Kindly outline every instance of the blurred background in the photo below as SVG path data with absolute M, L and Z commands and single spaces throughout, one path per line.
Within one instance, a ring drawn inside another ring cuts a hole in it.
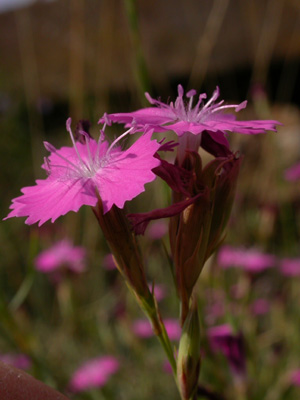
M 248 107 L 237 115 L 242 119 L 276 119 L 283 124 L 278 133 L 252 137 L 230 134 L 231 147 L 245 156 L 239 182 L 236 200 L 225 243 L 238 247 L 253 248 L 272 255 L 278 260 L 300 257 L 300 183 L 285 181 L 285 170 L 300 160 L 300 0 L 154 0 L 150 2 L 133 0 L 0 0 L 0 127 L 2 138 L 0 148 L 1 194 L 0 207 L 2 219 L 7 215 L 11 199 L 19 195 L 22 187 L 32 185 L 35 179 L 45 177 L 40 167 L 47 153 L 42 144 L 45 139 L 57 147 L 69 143 L 64 121 L 70 116 L 74 124 L 81 119 L 90 119 L 95 137 L 99 130 L 97 122 L 104 112 L 130 111 L 146 105 L 144 91 L 166 102 L 175 99 L 179 82 L 187 90 L 193 88 L 210 96 L 217 84 L 226 103 L 248 100 Z M 0 354 L 26 354 L 30 360 L 29 372 L 76 399 L 163 399 L 177 396 L 171 377 L 162 372 L 163 354 L 153 338 L 148 346 L 135 336 L 131 328 L 133 321 L 141 315 L 115 271 L 102 268 L 104 257 L 109 253 L 90 210 L 84 208 L 77 214 L 71 213 L 54 224 L 47 223 L 40 229 L 26 226 L 23 219 L 8 220 L 0 224 L 0 335 Z M 215 290 L 225 296 L 229 311 L 212 318 L 203 314 L 203 325 L 231 323 L 247 337 L 248 382 L 257 381 L 257 389 L 249 387 L 245 398 L 238 397 L 226 366 L 215 374 L 213 362 L 203 369 L 202 380 L 221 391 L 229 399 L 298 400 L 299 388 L 289 380 L 289 372 L 300 369 L 300 315 L 298 310 L 300 290 L 300 271 L 291 279 L 280 275 L 277 260 L 271 269 L 254 277 L 239 269 L 238 273 L 220 269 L 216 260 L 212 258 L 199 283 L 200 300 L 204 308 L 214 302 Z M 38 253 L 66 237 L 87 250 L 86 269 L 82 277 L 66 275 L 59 284 L 36 270 L 34 261 Z M 121 366 L 112 386 L 72 395 L 68 387 L 72 374 L 81 363 L 100 354 L 113 354 L 121 360 Z M 149 280 L 171 286 L 171 280 L 163 250 L 168 244 L 164 235 L 163 244 L 152 237 L 141 239 L 147 256 Z M 155 191 L 145 193 L 130 206 L 135 209 L 163 207 L 170 201 L 170 194 L 160 182 L 154 182 Z M 267 315 L 253 316 L 248 305 L 263 294 L 272 307 Z M 178 311 L 173 288 L 162 306 L 164 316 L 176 317 Z M 242 297 L 233 299 L 229 289 L 233 284 L 242 289 Z

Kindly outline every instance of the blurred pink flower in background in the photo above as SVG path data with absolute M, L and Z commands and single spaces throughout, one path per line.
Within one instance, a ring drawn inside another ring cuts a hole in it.
M 297 163 L 286 170 L 284 175 L 286 180 L 291 181 L 295 181 L 300 179 L 300 163 Z
M 166 296 L 166 287 L 162 284 L 155 284 L 154 287 L 154 295 L 157 301 L 158 302 L 162 301 Z M 148 285 L 151 292 L 152 292 L 152 283 L 149 283 Z
M 102 265 L 104 269 L 108 271 L 111 270 L 116 270 L 117 267 L 116 266 L 112 253 L 108 253 L 110 254 L 105 255 L 102 260 Z
M 255 249 L 250 249 L 236 248 L 229 246 L 223 246 L 219 251 L 217 260 L 219 265 L 225 269 L 232 267 L 236 267 L 241 268 L 249 272 L 259 273 L 269 268 L 273 267 L 276 263 L 276 258 L 274 255 L 268 254 L 263 253 Z
M 46 273 L 50 273 L 62 268 L 67 268 L 73 272 L 78 273 L 85 271 L 85 266 L 84 262 L 85 260 L 86 252 L 84 248 L 79 246 L 75 246 L 67 239 L 59 241 L 50 248 L 42 252 L 36 257 L 35 262 L 36 269 L 42 272 Z
M 264 299 L 256 299 L 251 305 L 251 310 L 253 314 L 258 315 L 263 315 L 269 312 L 270 310 L 270 303 L 268 300 Z
M 168 231 L 168 226 L 166 222 L 162 220 L 158 220 L 160 221 L 156 221 L 150 224 L 145 234 L 145 236 L 149 237 L 150 239 L 157 240 L 161 239 L 164 235 L 165 236 Z
M 296 370 L 291 371 L 290 376 L 290 383 L 295 386 L 299 386 L 300 388 L 300 369 L 296 369 Z
M 78 392 L 95 388 L 99 388 L 105 385 L 111 376 L 118 371 L 119 367 L 119 361 L 115 357 L 111 356 L 104 356 L 95 358 L 88 361 L 75 371 L 72 377 L 69 385 L 70 389 L 74 392 Z
M 163 371 L 166 372 L 166 373 L 171 375 L 173 372 L 172 367 L 169 361 L 167 360 L 165 360 L 163 364 Z
M 205 318 L 206 322 L 208 325 L 212 325 L 216 323 L 218 319 L 218 318 L 222 317 L 225 313 L 225 306 L 226 302 L 225 293 L 223 290 L 213 289 L 209 289 L 205 291 L 205 297 L 206 301 L 205 308 Z
M 280 261 L 280 270 L 283 275 L 290 276 L 300 276 L 300 258 L 285 258 Z
M 5 354 L 0 354 L 0 360 L 4 363 L 8 364 L 16 368 L 26 370 L 30 369 L 32 363 L 29 357 L 23 354 L 16 354 L 9 353 Z
M 234 374 L 241 376 L 245 375 L 246 371 L 246 364 L 244 340 L 241 333 L 235 334 L 233 331 L 231 326 L 227 324 L 216 326 L 208 329 L 208 335 L 212 351 L 215 352 L 221 352 L 226 358 Z
M 154 335 L 152 327 L 150 323 L 147 319 L 138 319 L 133 323 L 132 328 L 134 333 L 141 338 L 149 338 L 153 336 Z M 181 333 L 181 329 L 179 323 L 177 319 L 167 319 L 163 321 L 168 335 L 170 339 L 176 341 L 180 339 Z

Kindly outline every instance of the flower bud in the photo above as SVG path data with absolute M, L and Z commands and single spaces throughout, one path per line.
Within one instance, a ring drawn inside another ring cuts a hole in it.
M 230 155 L 232 156 L 216 158 L 214 161 L 207 165 L 203 172 L 204 183 L 210 185 L 214 193 L 213 210 L 209 236 L 206 257 L 207 260 L 216 249 L 222 241 L 224 237 L 224 233 L 231 211 L 235 195 L 236 185 L 242 159 L 233 154 Z
M 135 236 L 131 229 L 128 221 L 123 210 L 113 206 L 107 213 L 103 214 L 103 208 L 101 200 L 99 199 L 97 206 L 93 208 L 106 240 L 111 250 L 117 267 L 120 272 L 128 284 L 138 296 L 147 299 L 152 298 L 146 279 L 142 258 L 139 249 Z
M 196 300 L 194 301 L 190 309 L 182 329 L 182 333 L 179 345 L 177 364 L 177 373 L 178 383 L 182 399 L 186 400 L 191 399 L 197 390 L 200 367 L 200 329 L 198 311 Z
M 215 158 L 202 170 L 201 159 L 198 153 L 187 153 L 181 166 L 191 173 L 192 178 L 189 185 L 190 197 L 197 199 L 179 214 L 170 219 L 169 234 L 172 254 L 175 266 L 177 288 L 181 303 L 181 319 L 183 324 L 189 308 L 189 301 L 195 284 L 208 257 L 212 254 L 223 239 L 223 233 L 228 220 L 233 202 L 235 189 L 241 160 L 231 153 L 227 156 Z M 182 201 L 184 194 L 173 192 L 174 203 Z
M 183 164 L 184 168 L 191 172 L 193 177 L 189 188 L 190 196 L 196 200 L 179 214 L 170 219 L 169 232 L 171 250 L 175 266 L 177 290 L 181 301 L 181 320 L 183 324 L 189 308 L 189 301 L 195 284 L 199 276 L 205 262 L 212 215 L 212 205 L 211 192 L 210 188 L 203 185 L 200 180 L 202 170 L 200 157 L 196 152 L 187 154 Z M 173 201 L 176 203 L 181 202 L 184 195 L 179 193 L 173 193 Z

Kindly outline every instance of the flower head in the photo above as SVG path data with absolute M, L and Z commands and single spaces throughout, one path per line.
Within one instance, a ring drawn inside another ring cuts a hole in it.
M 84 260 L 85 256 L 85 249 L 81 247 L 77 246 L 73 246 L 69 240 L 65 239 L 55 244 L 50 248 L 42 252 L 36 257 L 35 262 L 36 268 L 40 271 L 45 273 L 52 272 L 63 267 L 65 267 L 72 271 L 77 273 L 82 272 L 85 268 Z
M 35 186 L 22 188 L 23 195 L 13 199 L 10 212 L 6 218 L 27 216 L 26 224 L 32 224 L 39 221 L 39 227 L 49 219 L 53 222 L 60 216 L 72 211 L 78 211 L 80 207 L 84 205 L 95 206 L 100 195 L 104 214 L 115 205 L 119 208 L 123 208 L 125 201 L 132 199 L 142 192 L 146 183 L 155 179 L 155 175 L 151 170 L 159 165 L 160 161 L 153 157 L 159 147 L 159 143 L 150 140 L 152 132 L 148 131 L 144 134 L 125 151 L 116 146 L 120 139 L 129 133 L 131 129 L 119 137 L 110 145 L 105 139 L 102 129 L 98 142 L 92 139 L 83 131 L 79 131 L 85 138 L 85 143 L 75 142 L 71 129 L 71 119 L 67 120 L 67 128 L 74 147 L 63 147 L 58 150 L 45 141 L 45 147 L 51 153 L 42 166 L 49 175 L 45 180 L 37 180 Z
M 225 324 L 210 328 L 208 331 L 209 339 L 212 350 L 214 353 L 221 352 L 226 357 L 231 368 L 234 373 L 241 376 L 245 374 L 246 370 L 246 366 L 245 345 L 243 336 L 241 333 L 237 334 L 234 333 L 230 325 Z
M 300 387 L 300 369 L 296 369 L 296 370 L 291 371 L 289 375 L 290 381 L 290 383 L 294 386 Z
M 286 180 L 289 181 L 296 181 L 300 179 L 300 164 L 299 162 L 297 163 L 286 170 L 284 174 Z
M 219 265 L 226 269 L 232 267 L 239 267 L 249 272 L 259 273 L 265 270 L 274 266 L 276 262 L 276 257 L 270 254 L 266 254 L 262 253 L 257 250 L 253 249 L 234 248 L 229 246 L 223 246 L 220 250 L 218 256 L 218 261 Z
M 239 104 L 229 105 L 224 105 L 224 100 L 218 101 L 220 93 L 218 86 L 210 99 L 205 102 L 208 96 L 204 93 L 199 95 L 197 100 L 193 101 L 197 92 L 192 89 L 186 93 L 186 100 L 184 100 L 184 90 L 182 86 L 178 84 L 178 96 L 176 100 L 167 104 L 159 100 L 155 100 L 147 93 L 145 94 L 147 99 L 154 107 L 150 107 L 127 113 L 116 113 L 103 117 L 99 122 L 103 122 L 108 119 L 113 122 L 123 123 L 129 126 L 133 126 L 137 129 L 144 129 L 145 126 L 151 126 L 157 131 L 173 130 L 180 138 L 180 147 L 188 148 L 190 150 L 196 150 L 201 143 L 201 135 L 205 131 L 211 136 L 214 141 L 228 148 L 228 143 L 224 133 L 229 131 L 244 134 L 257 134 L 264 133 L 269 130 L 276 131 L 277 121 L 269 120 L 263 120 L 237 121 L 234 114 L 226 112 L 231 109 L 237 112 L 246 107 L 247 103 L 246 100 Z
M 112 375 L 118 371 L 119 367 L 119 363 L 117 359 L 111 356 L 105 356 L 92 359 L 83 364 L 80 368 L 75 371 L 72 377 L 71 381 L 69 385 L 71 390 L 75 392 L 78 392 L 104 386 Z
M 300 258 L 285 258 L 281 260 L 280 265 L 280 270 L 283 275 L 288 276 L 300 276 Z
M 0 354 L 0 361 L 7 364 L 11 365 L 16 368 L 20 369 L 27 370 L 31 368 L 31 361 L 29 357 L 24 354 L 17 354 L 7 353 L 5 354 Z
M 134 333 L 141 338 L 149 338 L 153 336 L 154 335 L 152 326 L 151 326 L 150 322 L 146 319 L 137 319 L 133 324 L 132 328 Z M 165 319 L 164 322 L 165 327 L 170 340 L 175 341 L 179 340 L 181 333 L 181 329 L 179 324 L 177 320 L 175 319 Z

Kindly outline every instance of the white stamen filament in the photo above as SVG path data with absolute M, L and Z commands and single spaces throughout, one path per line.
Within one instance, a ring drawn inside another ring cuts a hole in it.
M 217 88 L 214 92 L 212 96 L 208 102 L 203 106 L 202 110 L 203 110 L 207 109 L 210 105 L 212 103 L 217 99 L 219 95 L 219 91 L 218 86 Z
M 77 165 L 76 165 L 66 158 L 59 153 L 57 151 L 55 147 L 49 143 L 48 142 L 44 142 L 44 145 L 46 149 L 52 153 L 54 153 L 59 157 L 75 168 L 76 171 L 80 171 L 80 170 Z M 51 166 L 53 166 L 52 163 Z M 50 168 L 50 163 L 49 166 Z
M 81 130 L 78 132 L 86 138 L 85 143 L 87 147 L 88 157 L 89 161 L 89 165 L 88 167 L 91 172 L 95 172 L 93 165 L 94 163 L 91 152 L 89 143 L 90 139 L 89 135 L 85 132 Z
M 98 137 L 97 147 L 95 155 L 95 160 L 97 164 L 99 163 L 100 153 L 100 148 L 101 144 L 104 139 L 105 135 L 104 136 L 104 132 L 106 125 L 106 123 L 105 122 L 102 129 L 100 129 L 99 139 Z
M 83 167 L 89 169 L 89 166 L 85 163 L 80 154 L 77 147 L 73 134 L 71 128 L 71 119 L 69 118 L 67 122 L 67 131 L 69 132 L 73 146 L 80 161 Z
M 112 149 L 116 144 L 117 143 L 124 137 L 130 133 L 134 128 L 132 126 L 131 128 L 115 139 L 111 144 L 108 149 L 106 153 L 106 156 L 108 156 Z
M 226 105 L 218 107 L 217 107 L 211 110 L 211 113 L 214 113 L 224 109 L 235 108 L 235 109 L 239 107 L 239 105 Z

